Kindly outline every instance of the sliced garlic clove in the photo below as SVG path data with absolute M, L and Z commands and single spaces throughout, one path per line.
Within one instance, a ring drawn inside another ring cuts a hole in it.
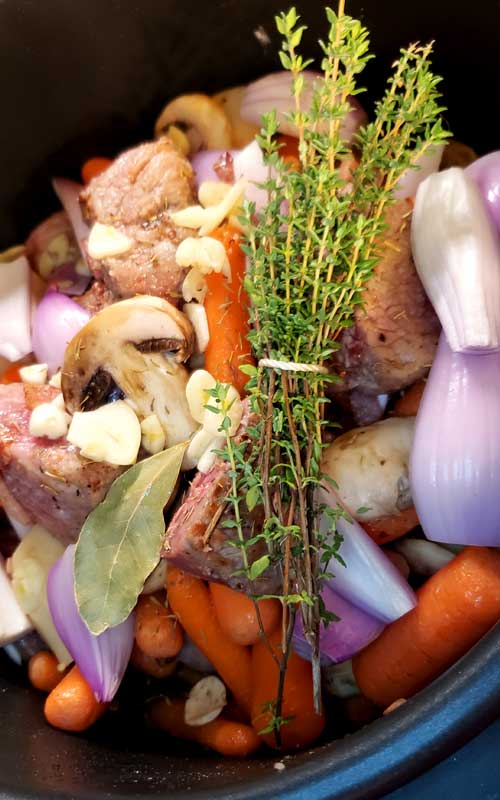
M 67 436 L 68 440 L 79 448 L 82 456 L 94 461 L 105 462 L 115 465 L 127 466 L 135 463 L 141 442 L 141 426 L 135 413 L 125 401 L 119 400 L 89 412 L 78 412 L 74 414 Z
M 207 292 L 207 283 L 201 271 L 197 267 L 193 267 L 189 271 L 184 280 L 182 286 L 182 295 L 184 300 L 188 303 L 194 300 L 203 305 Z
M 186 267 L 196 267 L 204 275 L 208 274 L 212 272 L 229 274 L 229 264 L 225 248 L 221 242 L 210 237 L 204 237 L 198 238 L 192 237 L 188 237 L 179 244 L 176 253 L 176 261 L 179 266 Z
M 215 676 L 207 676 L 196 683 L 191 690 L 185 704 L 184 719 L 187 725 L 196 726 L 201 726 L 217 718 L 220 714 L 227 702 L 227 695 L 225 686 L 221 680 Z
M 231 185 L 220 181 L 212 181 L 208 180 L 202 182 L 199 188 L 198 197 L 200 204 L 205 208 L 217 205 L 222 202 L 231 189 Z
M 134 244 L 133 240 L 114 227 L 95 222 L 90 232 L 87 244 L 87 249 L 91 258 L 98 260 L 123 254 L 129 251 Z
M 199 369 L 192 373 L 186 385 L 186 399 L 191 416 L 198 422 L 202 422 L 206 410 L 204 407 L 211 399 L 208 391 L 215 388 L 216 382 L 212 375 L 207 370 Z
M 204 353 L 209 343 L 209 333 L 208 322 L 206 312 L 204 307 L 198 303 L 191 302 L 184 305 L 183 308 L 183 313 L 186 314 L 192 325 L 195 333 L 197 348 L 195 352 Z

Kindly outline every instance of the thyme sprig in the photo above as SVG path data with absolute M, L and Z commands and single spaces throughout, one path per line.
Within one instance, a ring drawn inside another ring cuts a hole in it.
M 357 80 L 370 59 L 368 30 L 359 22 L 344 13 L 344 0 L 340 0 L 338 13 L 327 7 L 328 37 L 320 43 L 322 78 L 314 83 L 312 104 L 307 102 L 305 69 L 311 64 L 299 52 L 304 29 L 294 8 L 275 19 L 283 40 L 280 57 L 283 68 L 292 74 L 293 109 L 287 117 L 297 128 L 300 169 L 294 169 L 281 157 L 276 113 L 265 114 L 259 142 L 268 168 L 267 205 L 258 217 L 252 204 L 247 205 L 243 221 L 247 233 L 244 248 L 249 264 L 246 288 L 250 301 L 251 323 L 250 341 L 257 363 L 264 358 L 330 367 L 343 330 L 353 324 L 356 311 L 362 306 L 364 287 L 379 260 L 385 213 L 394 200 L 394 189 L 403 172 L 413 167 L 426 151 L 443 143 L 448 135 L 442 124 L 438 77 L 432 73 L 429 61 L 433 45 L 413 44 L 402 50 L 382 99 L 375 106 L 375 119 L 360 130 L 352 143 L 346 139 L 346 120 L 351 109 L 350 98 L 362 92 Z M 326 427 L 336 422 L 328 417 L 327 382 L 340 380 L 333 374 L 295 373 L 259 367 L 246 367 L 251 404 L 259 419 L 249 432 L 253 447 L 238 448 L 228 438 L 225 456 L 230 462 L 237 545 L 244 550 L 249 546 L 243 535 L 240 504 L 243 497 L 249 510 L 262 504 L 265 514 L 263 529 L 256 535 L 266 541 L 269 555 L 253 564 L 244 559 L 246 573 L 252 581 L 272 563 L 283 569 L 283 626 L 280 678 L 271 726 L 278 738 L 282 717 L 282 689 L 296 607 L 299 603 L 304 632 L 312 652 L 315 707 L 320 710 L 319 626 L 332 620 L 320 600 L 326 565 L 338 556 L 341 540 L 336 531 L 336 519 L 344 511 L 317 505 L 317 489 L 326 481 L 321 469 Z

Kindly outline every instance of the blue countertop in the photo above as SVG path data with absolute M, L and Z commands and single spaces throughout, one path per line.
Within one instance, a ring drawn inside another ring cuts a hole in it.
M 386 796 L 383 800 L 500 800 L 500 718 L 473 740 L 459 750 L 452 756 L 406 786 Z

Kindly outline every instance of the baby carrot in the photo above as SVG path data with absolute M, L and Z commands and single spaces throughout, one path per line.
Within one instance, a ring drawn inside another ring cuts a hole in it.
M 298 138 L 284 134 L 279 134 L 277 137 L 279 145 L 279 154 L 290 167 L 300 171 L 301 166 L 298 147 L 299 147 L 299 142 Z
M 171 658 L 176 656 L 183 646 L 183 634 L 177 619 L 165 605 L 165 594 L 161 595 L 154 594 L 140 597 L 136 608 L 135 637 L 138 647 L 147 655 L 155 659 Z
M 244 594 L 221 584 L 211 583 L 209 587 L 219 623 L 222 629 L 230 639 L 241 645 L 253 645 L 260 639 L 260 626 L 255 606 L 251 599 Z M 278 600 L 272 598 L 257 601 L 262 626 L 265 633 L 269 634 L 278 627 L 281 619 L 281 605 Z
M 241 238 L 239 232 L 227 223 L 213 232 L 212 236 L 224 244 L 231 269 L 231 282 L 222 273 L 212 273 L 206 276 L 207 286 L 207 293 L 204 305 L 207 317 L 210 338 L 205 353 L 205 369 L 212 374 L 215 379 L 223 383 L 232 383 L 242 395 L 248 378 L 238 369 L 241 365 L 253 363 L 250 346 L 247 338 L 249 330 L 248 297 L 243 287 L 245 275 L 245 256 L 241 248 Z
M 83 165 L 81 171 L 82 179 L 85 184 L 88 184 L 93 178 L 98 176 L 103 172 L 113 163 L 112 159 L 101 157 L 94 157 L 87 160 Z
M 251 659 L 249 650 L 229 639 L 220 626 L 209 590 L 202 580 L 186 574 L 169 563 L 167 575 L 167 589 L 169 605 L 187 634 L 210 661 L 221 678 L 231 691 L 240 706 L 248 712 L 250 708 L 251 688 Z
M 468 547 L 427 581 L 417 592 L 418 606 L 385 628 L 381 635 L 353 659 L 354 674 L 362 693 L 380 706 L 387 707 L 397 699 L 410 697 L 429 683 L 469 650 L 493 625 L 500 617 L 500 553 L 481 547 Z
M 80 672 L 77 666 L 74 666 L 65 676 L 57 686 L 51 691 L 46 700 L 44 710 L 47 721 L 53 726 L 63 730 L 77 732 L 84 731 L 97 721 L 107 708 L 107 704 L 98 702 L 93 691 Z
M 0 378 L 0 383 L 7 384 L 21 382 L 20 372 L 19 371 L 23 364 L 11 364 L 2 374 Z
M 421 380 L 410 386 L 396 402 L 392 413 L 394 416 L 401 417 L 416 416 L 424 390 L 426 385 L 425 381 Z
M 175 671 L 177 664 L 176 658 L 164 659 L 160 659 L 149 656 L 140 649 L 135 642 L 131 656 L 131 663 L 135 668 L 148 675 L 157 679 L 164 679 L 170 676 Z
M 175 737 L 192 740 L 204 745 L 227 757 L 245 757 L 257 750 L 260 745 L 260 739 L 255 733 L 252 727 L 243 723 L 219 717 L 211 722 L 198 726 L 187 725 L 184 720 L 184 701 L 180 699 L 169 700 L 164 697 L 155 701 L 151 706 L 149 712 L 149 718 L 152 724 L 166 731 Z
M 361 521 L 362 526 L 368 534 L 378 545 L 382 546 L 404 535 L 420 524 L 418 518 L 414 506 L 397 514 L 365 522 Z
M 286 720 L 280 729 L 281 739 L 281 748 L 286 751 L 308 746 L 320 736 L 325 724 L 324 713 L 318 714 L 314 711 L 313 696 L 312 672 L 310 663 L 291 651 L 289 656 L 284 685 L 282 709 L 280 716 Z M 270 724 L 273 714 L 272 708 L 277 695 L 279 675 L 279 669 L 266 643 L 262 639 L 252 649 L 252 724 L 258 734 Z M 267 638 L 276 655 L 280 656 L 281 630 L 276 630 Z M 278 747 L 274 732 L 261 734 L 261 738 L 271 747 Z
M 49 651 L 39 651 L 30 658 L 28 665 L 28 676 L 31 683 L 35 688 L 48 693 L 52 691 L 63 679 L 64 673 L 58 669 L 58 661 L 54 654 Z

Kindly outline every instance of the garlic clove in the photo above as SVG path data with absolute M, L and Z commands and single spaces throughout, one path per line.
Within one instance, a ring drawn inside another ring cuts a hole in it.
M 185 471 L 193 469 L 197 467 L 200 460 L 206 451 L 212 444 L 214 437 L 212 433 L 202 428 L 200 428 L 193 436 L 185 452 L 182 465 L 182 469 Z
M 166 440 L 164 431 L 156 414 L 152 414 L 145 418 L 140 424 L 142 435 L 141 443 L 143 448 L 149 453 L 153 455 L 161 451 L 165 448 Z
M 46 383 L 48 374 L 48 365 L 44 363 L 38 363 L 20 368 L 19 372 L 22 382 L 31 385 L 42 385 Z
M 111 225 L 107 225 L 97 222 L 92 226 L 87 243 L 87 249 L 90 257 L 98 260 L 123 254 L 129 251 L 134 244 L 133 240 Z
M 29 431 L 31 436 L 38 437 L 44 437 L 55 440 L 67 435 L 70 417 L 65 411 L 52 402 L 50 403 L 43 403 L 34 408 L 31 414 L 29 424 Z
M 221 680 L 215 676 L 207 676 L 199 681 L 193 686 L 185 703 L 184 718 L 187 725 L 196 726 L 201 726 L 217 718 L 220 714 L 227 702 L 227 695 L 225 686 Z
M 206 409 L 203 407 L 212 399 L 208 393 L 209 390 L 213 390 L 216 386 L 216 382 L 212 375 L 206 370 L 200 369 L 192 373 L 186 385 L 186 398 L 190 413 L 194 420 L 198 422 L 202 422 Z
M 222 435 L 218 435 L 212 439 L 208 447 L 204 452 L 198 461 L 197 467 L 199 472 L 207 474 L 214 464 L 217 457 L 216 451 L 224 449 L 226 442 L 226 438 Z
M 209 333 L 208 322 L 205 308 L 201 304 L 192 302 L 184 305 L 183 308 L 183 313 L 186 314 L 192 325 L 195 333 L 197 347 L 195 352 L 200 353 L 204 353 L 209 343 Z
M 232 436 L 236 433 L 241 421 L 243 412 L 243 406 L 238 392 L 234 386 L 227 384 L 227 392 L 223 404 L 214 398 L 210 398 L 210 405 L 215 408 L 219 408 L 219 414 L 205 408 L 200 421 L 203 427 L 215 435 L 219 433 L 223 421 L 226 416 L 230 418 L 231 424 L 229 430 L 229 435 Z
M 82 456 L 94 461 L 105 462 L 115 465 L 127 466 L 136 463 L 142 435 L 140 423 L 135 413 L 125 401 L 119 400 L 89 412 L 78 412 L 74 414 L 67 436 L 68 440 L 79 448 Z

